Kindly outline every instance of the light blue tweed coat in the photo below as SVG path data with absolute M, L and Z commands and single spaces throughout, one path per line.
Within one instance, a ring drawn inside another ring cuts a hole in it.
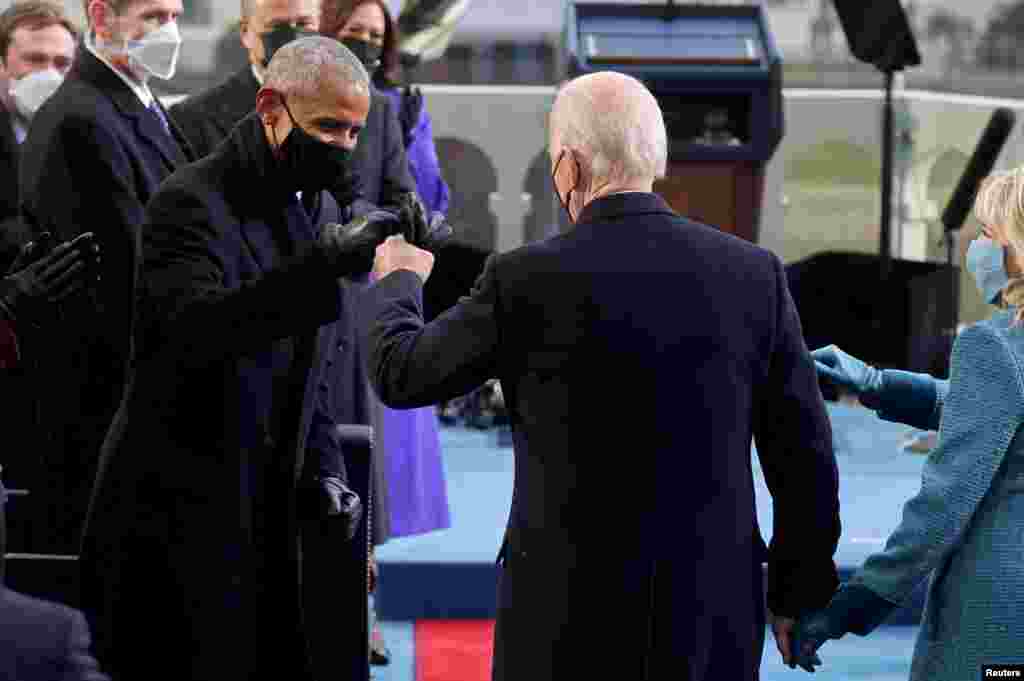
M 1024 417 L 1024 328 L 1011 328 L 1012 309 L 963 330 L 953 348 L 948 396 L 940 385 L 941 398 L 926 406 L 941 414 L 938 445 L 930 454 L 923 470 L 921 491 L 904 506 L 902 520 L 882 551 L 869 557 L 852 579 L 894 603 L 904 602 L 919 582 L 930 574 L 931 580 L 911 668 L 910 681 L 975 681 L 983 663 L 1024 663 L 1024 437 L 1018 436 Z

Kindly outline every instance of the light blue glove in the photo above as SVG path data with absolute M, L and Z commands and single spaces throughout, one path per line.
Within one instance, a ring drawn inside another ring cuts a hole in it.
M 876 410 L 880 408 L 880 401 L 883 389 L 883 375 L 881 371 L 847 354 L 834 345 L 814 350 L 812 354 L 818 374 L 857 394 L 862 404 L 867 407 Z

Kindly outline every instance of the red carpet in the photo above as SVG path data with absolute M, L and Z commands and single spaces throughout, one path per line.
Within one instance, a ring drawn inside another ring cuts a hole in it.
M 419 620 L 415 624 L 416 681 L 490 681 L 493 649 L 492 644 L 494 625 L 493 620 Z

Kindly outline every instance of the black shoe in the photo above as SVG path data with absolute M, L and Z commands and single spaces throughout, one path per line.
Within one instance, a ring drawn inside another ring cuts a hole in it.
M 391 654 L 387 647 L 382 639 L 376 639 L 370 641 L 370 664 L 374 666 L 386 666 L 390 664 L 391 658 Z

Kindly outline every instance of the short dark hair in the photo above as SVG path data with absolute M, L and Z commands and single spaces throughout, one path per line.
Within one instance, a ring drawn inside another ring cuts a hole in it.
M 382 10 L 385 20 L 385 25 L 380 66 L 374 75 L 374 81 L 387 87 L 393 87 L 399 85 L 401 67 L 399 49 L 398 51 L 399 37 L 397 24 L 394 20 L 386 3 L 382 0 L 323 0 L 321 8 L 320 31 L 321 35 L 337 39 L 338 34 L 358 7 L 365 4 L 375 4 Z
M 66 14 L 62 6 L 51 0 L 18 0 L 0 14 L 0 61 L 6 64 L 7 56 L 14 32 L 20 28 L 27 27 L 31 30 L 39 30 L 54 25 L 62 26 L 70 33 L 73 39 L 77 41 L 80 35 L 79 29 L 75 24 Z

